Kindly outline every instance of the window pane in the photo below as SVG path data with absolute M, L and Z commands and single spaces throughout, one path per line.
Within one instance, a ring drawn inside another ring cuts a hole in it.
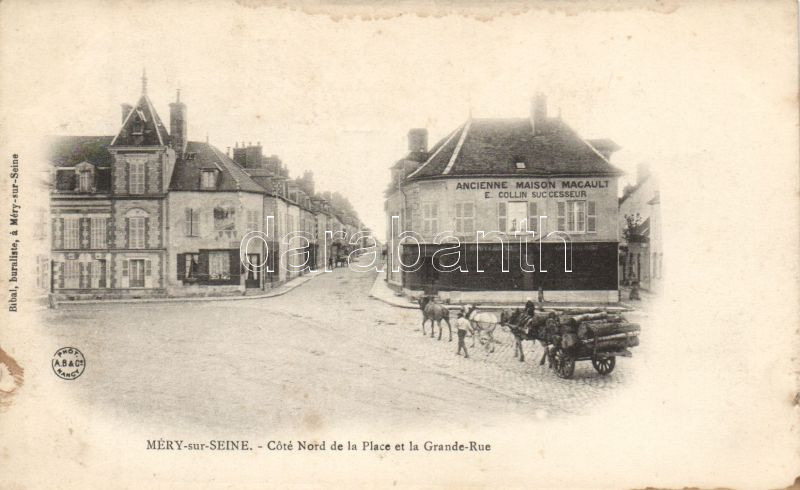
M 145 248 L 145 228 L 144 224 L 145 218 L 139 217 L 134 218 L 129 218 L 129 225 L 130 230 L 129 247 L 131 248 Z
M 91 248 L 96 249 L 106 248 L 106 218 L 91 218 Z

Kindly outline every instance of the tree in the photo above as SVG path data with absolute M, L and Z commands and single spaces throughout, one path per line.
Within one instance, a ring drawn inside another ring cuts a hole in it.
M 648 238 L 641 234 L 641 228 L 642 220 L 639 213 L 629 215 L 625 214 L 626 225 L 623 231 L 623 236 L 626 242 L 631 243 L 638 243 L 647 242 Z

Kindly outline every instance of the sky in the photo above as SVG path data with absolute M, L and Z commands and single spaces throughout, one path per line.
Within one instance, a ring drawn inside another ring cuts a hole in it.
M 223 150 L 240 142 L 261 142 L 266 154 L 280 155 L 294 177 L 312 169 L 318 190 L 338 191 L 349 198 L 365 223 L 384 236 L 383 191 L 389 181 L 389 167 L 406 153 L 406 133 L 413 127 L 427 127 L 431 146 L 472 115 L 476 117 L 528 117 L 531 96 L 537 91 L 547 94 L 550 115 L 560 115 L 585 138 L 608 137 L 623 147 L 611 161 L 626 172 L 623 183 L 634 180 L 636 163 L 646 163 L 657 169 L 674 162 L 676 149 L 698 151 L 691 141 L 707 129 L 701 120 L 693 121 L 693 114 L 723 101 L 714 99 L 721 83 L 727 91 L 740 89 L 734 79 L 709 67 L 725 68 L 730 56 L 758 58 L 746 51 L 747 37 L 733 37 L 728 25 L 709 25 L 656 10 L 635 9 L 625 12 L 570 12 L 558 9 L 508 13 L 494 17 L 408 14 L 367 19 L 276 8 L 253 8 L 221 2 L 163 3 L 112 3 L 101 7 L 79 2 L 70 5 L 54 3 L 47 9 L 22 9 L 14 15 L 43 28 L 5 32 L 24 52 L 6 53 L 19 59 L 18 73 L 4 73 L 7 83 L 19 83 L 14 91 L 36 90 L 32 97 L 15 101 L 20 112 L 36 115 L 35 130 L 51 134 L 115 134 L 120 126 L 120 103 L 135 103 L 140 93 L 142 69 L 146 67 L 150 97 L 165 123 L 178 87 L 188 108 L 188 132 L 191 140 L 206 140 Z M 708 48 L 720 42 L 735 42 L 744 48 L 717 53 Z

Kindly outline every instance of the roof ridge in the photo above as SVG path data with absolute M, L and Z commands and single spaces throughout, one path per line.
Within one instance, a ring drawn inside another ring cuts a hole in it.
M 472 117 L 466 123 L 462 131 L 458 142 L 454 150 L 450 160 L 445 168 L 442 173 L 444 175 L 449 173 L 457 158 L 459 154 L 468 133 L 472 123 Z
M 439 153 L 452 139 L 459 131 L 459 130 L 463 128 L 466 123 L 454 129 L 447 138 L 445 142 L 441 145 L 437 149 L 420 167 L 413 172 L 406 177 L 411 178 L 418 173 L 436 157 Z

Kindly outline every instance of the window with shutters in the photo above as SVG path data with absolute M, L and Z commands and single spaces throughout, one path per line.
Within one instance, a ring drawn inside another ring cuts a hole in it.
M 106 222 L 106 218 L 101 217 L 99 218 L 91 218 L 91 249 L 102 249 L 106 248 L 106 237 L 107 233 Z
M 80 287 L 80 262 L 77 260 L 66 260 L 64 264 L 64 287 L 68 289 L 76 289 Z
M 230 253 L 226 251 L 224 252 L 209 252 L 209 279 L 220 279 L 225 280 L 230 279 Z
M 455 203 L 455 231 L 459 233 L 472 234 L 475 230 L 475 204 L 472 202 Z
M 513 234 L 517 232 L 523 232 L 527 222 L 528 214 L 528 207 L 527 202 L 522 202 L 516 201 L 516 202 L 507 202 L 507 222 L 508 228 L 499 230 L 499 231 Z
M 145 287 L 145 260 L 141 259 L 132 259 L 127 261 L 128 262 L 129 276 L 129 287 Z
M 185 211 L 184 228 L 184 232 L 185 236 L 190 237 L 194 237 L 199 236 L 199 211 L 191 208 L 186 208 Z
M 426 203 L 422 203 L 423 233 L 428 234 L 436 234 L 438 231 L 439 210 L 438 203 L 434 202 L 428 202 Z
M 129 220 L 129 248 L 134 249 L 145 249 L 145 228 L 146 218 L 142 217 L 130 217 Z
M 558 202 L 558 230 L 573 233 L 596 232 L 596 206 L 594 201 L 567 201 L 565 202 Z
M 80 245 L 79 221 L 79 218 L 64 218 L 64 249 L 78 249 Z
M 144 194 L 145 188 L 145 161 L 131 161 L 129 164 L 129 192 L 132 194 Z

